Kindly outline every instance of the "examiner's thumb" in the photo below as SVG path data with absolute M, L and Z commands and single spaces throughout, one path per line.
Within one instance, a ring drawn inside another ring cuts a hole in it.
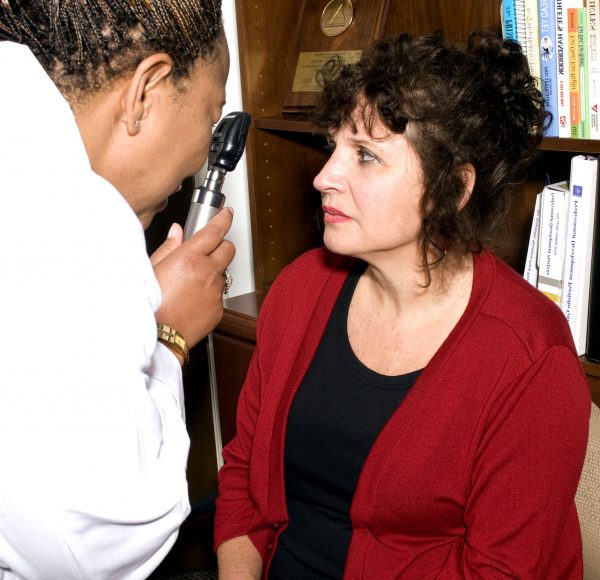
M 175 249 L 181 245 L 183 240 L 183 229 L 179 224 L 173 223 L 167 235 L 166 239 L 153 253 L 150 258 L 152 265 L 155 266 L 167 256 Z

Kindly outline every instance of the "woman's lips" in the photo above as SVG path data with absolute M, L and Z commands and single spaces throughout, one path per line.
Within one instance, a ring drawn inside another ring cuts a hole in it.
M 349 221 L 351 218 L 339 210 L 333 207 L 327 206 L 322 206 L 324 217 L 324 221 L 328 223 L 338 223 L 342 222 Z

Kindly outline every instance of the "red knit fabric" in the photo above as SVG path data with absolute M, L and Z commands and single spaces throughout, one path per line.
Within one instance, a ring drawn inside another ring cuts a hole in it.
M 344 579 L 441 578 L 525 578 L 558 579 L 582 578 L 581 543 L 574 498 L 586 449 L 590 399 L 586 380 L 575 352 L 566 320 L 559 309 L 490 252 L 475 256 L 474 285 L 467 310 L 379 436 L 362 469 L 351 510 L 353 530 Z M 311 360 L 352 262 L 321 249 L 309 252 L 287 267 L 275 282 L 261 310 L 257 333 L 257 346 L 238 405 L 237 436 L 224 450 L 225 465 L 220 472 L 215 531 L 215 546 L 232 537 L 248 534 L 263 557 L 265 574 L 279 534 L 287 522 L 283 469 L 285 423 L 291 402 Z

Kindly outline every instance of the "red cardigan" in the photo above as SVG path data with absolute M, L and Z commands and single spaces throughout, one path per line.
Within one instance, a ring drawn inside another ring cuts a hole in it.
M 353 530 L 344 579 L 501 578 L 565 579 L 582 577 L 581 542 L 574 498 L 585 454 L 591 397 L 565 320 L 559 309 L 491 253 L 476 254 L 473 287 L 467 310 L 378 437 L 362 469 L 350 512 Z M 320 249 L 305 254 L 284 270 L 272 287 L 261 310 L 257 332 L 257 345 L 238 404 L 237 436 L 223 451 L 225 466 L 220 470 L 214 545 L 247 533 L 263 557 L 265 576 L 278 536 L 287 523 L 283 468 L 285 427 L 291 401 L 310 363 L 352 261 Z

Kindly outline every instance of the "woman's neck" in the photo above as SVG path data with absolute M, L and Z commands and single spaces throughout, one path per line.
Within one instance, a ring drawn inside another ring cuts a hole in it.
M 357 285 L 350 307 L 348 319 L 348 333 L 353 350 L 360 360 L 368 367 L 380 373 L 393 375 L 417 370 L 425 366 L 441 346 L 466 310 L 471 293 L 473 274 L 473 258 L 469 256 L 452 267 L 442 270 L 438 267 L 433 270 L 431 283 L 425 287 L 425 278 L 421 270 L 401 269 L 385 269 L 369 264 Z

